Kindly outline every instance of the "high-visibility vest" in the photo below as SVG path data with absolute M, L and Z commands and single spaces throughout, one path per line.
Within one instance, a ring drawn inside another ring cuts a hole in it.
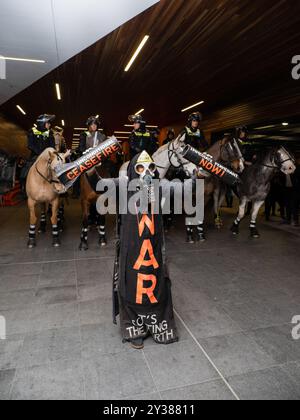
M 50 131 L 49 130 L 44 132 L 39 131 L 39 130 L 34 127 L 32 129 L 34 135 L 39 136 L 43 136 L 45 138 L 49 138 L 50 134 Z

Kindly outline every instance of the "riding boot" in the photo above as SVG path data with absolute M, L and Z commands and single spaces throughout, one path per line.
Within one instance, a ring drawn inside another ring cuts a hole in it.
M 101 226 L 101 224 L 98 228 L 99 236 L 99 244 L 101 247 L 105 247 L 107 244 L 106 235 L 105 226 Z
M 52 236 L 53 240 L 52 243 L 53 247 L 60 247 L 61 243 L 60 244 L 59 233 L 58 225 L 52 225 Z
M 193 228 L 192 226 L 189 226 L 186 228 L 187 238 L 186 242 L 190 244 L 193 244 L 194 243 Z
M 238 235 L 239 233 L 239 228 L 241 220 L 238 218 L 237 217 L 233 224 L 231 228 L 231 233 L 232 231 L 233 235 Z
M 82 229 L 81 234 L 81 242 L 79 248 L 79 250 L 88 250 L 88 227 L 86 226 L 85 228 L 85 225 Z
M 250 234 L 251 238 L 256 239 L 260 238 L 260 235 L 256 227 L 256 222 L 254 221 L 252 221 L 250 225 Z
M 197 242 L 202 242 L 206 241 L 206 237 L 204 231 L 204 224 L 202 223 L 198 225 L 197 230 Z
M 29 232 L 29 236 L 28 243 L 27 245 L 29 249 L 36 247 L 36 226 L 34 225 L 30 225 Z
M 46 214 L 44 213 L 41 214 L 40 226 L 38 232 L 41 233 L 45 233 L 46 231 Z

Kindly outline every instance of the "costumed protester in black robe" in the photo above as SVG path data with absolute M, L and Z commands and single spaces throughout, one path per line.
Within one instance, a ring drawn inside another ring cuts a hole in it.
M 143 348 L 143 341 L 150 334 L 156 343 L 163 344 L 168 344 L 178 341 L 173 309 L 171 291 L 171 285 L 164 259 L 163 219 L 161 214 L 153 214 L 154 202 L 161 199 L 155 196 L 151 188 L 152 180 L 160 178 L 152 158 L 145 151 L 133 158 L 129 165 L 128 172 L 128 182 L 140 179 L 141 188 L 147 188 L 148 206 L 148 211 L 141 212 L 136 205 L 136 214 L 121 215 L 120 239 L 116 261 L 116 267 L 114 279 L 114 322 L 116 322 L 116 316 L 120 314 L 121 330 L 124 342 L 131 342 L 133 347 L 139 349 Z M 136 192 L 128 192 L 128 201 Z

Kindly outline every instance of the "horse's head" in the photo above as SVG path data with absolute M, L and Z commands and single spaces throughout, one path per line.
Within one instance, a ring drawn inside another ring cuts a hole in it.
M 185 134 L 181 136 L 179 135 L 176 139 L 169 143 L 168 148 L 168 152 L 170 164 L 175 168 L 182 168 L 185 172 L 188 177 L 191 178 L 198 175 L 200 172 L 200 168 L 183 158 L 182 153 L 186 145 L 185 140 Z
M 238 144 L 236 140 L 230 136 L 225 136 L 223 140 L 222 139 L 220 143 L 221 145 L 221 156 L 220 160 L 225 164 L 230 164 L 232 169 L 237 173 L 241 173 L 243 172 L 245 168 L 244 159 L 242 153 Z
M 71 155 L 71 151 L 69 150 L 65 153 L 59 153 L 54 150 L 49 150 L 49 157 L 48 164 L 49 170 L 51 173 L 51 177 L 54 182 L 54 185 L 53 183 L 55 189 L 58 194 L 63 194 L 67 191 L 65 187 L 59 180 L 54 169 L 58 166 L 66 163 L 66 159 Z
M 285 148 L 281 146 L 273 150 L 272 155 L 272 159 L 277 168 L 286 175 L 290 175 L 294 173 L 296 170 L 296 161 L 293 155 Z

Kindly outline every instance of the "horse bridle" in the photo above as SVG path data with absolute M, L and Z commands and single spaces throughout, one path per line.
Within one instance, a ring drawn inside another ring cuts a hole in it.
M 40 172 L 38 168 L 38 164 L 35 165 L 36 171 L 41 178 L 53 187 L 54 192 L 58 194 L 62 194 L 66 192 L 66 188 L 64 187 L 62 191 L 58 191 L 54 186 L 59 184 L 62 185 L 57 179 L 53 179 L 53 170 L 51 167 L 52 160 L 49 157 L 47 164 L 47 170 L 49 175 L 50 173 L 50 179 L 49 179 Z M 54 153 L 60 162 L 63 164 L 64 162 L 59 153 L 58 152 L 54 152 Z
M 237 143 L 236 139 L 234 139 L 234 144 L 238 153 L 238 156 L 227 161 L 231 164 L 233 161 L 240 160 L 240 159 L 244 160 L 244 158 L 241 152 Z M 220 152 L 221 162 L 222 160 L 223 150 L 228 148 L 229 145 L 232 149 L 233 151 L 233 146 L 230 140 L 228 143 L 224 144 L 223 145 L 221 140 L 220 145 Z M 228 151 L 228 156 L 230 156 L 230 154 Z M 222 162 L 226 162 L 225 160 Z
M 272 169 L 276 169 L 276 168 L 280 170 L 282 168 L 283 164 L 289 161 L 291 161 L 295 164 L 295 160 L 291 154 L 283 147 L 282 147 L 275 152 L 273 153 L 270 159 L 271 163 L 274 162 L 275 166 L 268 165 L 264 164 L 261 165 L 263 166 Z M 287 154 L 288 158 L 283 160 L 279 159 L 278 154 L 279 150 L 281 150 L 281 149 Z

